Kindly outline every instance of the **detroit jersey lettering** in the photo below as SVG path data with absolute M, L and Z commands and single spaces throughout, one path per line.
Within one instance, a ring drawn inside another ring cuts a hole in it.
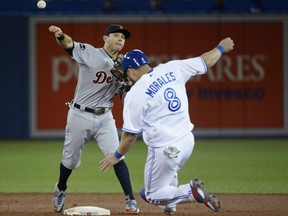
M 121 85 L 116 79 L 113 79 L 110 70 L 113 66 L 114 62 L 108 55 L 103 48 L 95 48 L 88 44 L 83 44 L 74 42 L 74 47 L 73 51 L 72 56 L 78 63 L 79 69 L 81 72 L 79 74 L 77 86 L 75 93 L 74 101 L 79 104 L 85 104 L 85 106 L 93 108 L 98 107 L 113 107 L 113 99 L 115 95 L 118 91 Z M 97 64 L 94 62 L 97 61 Z

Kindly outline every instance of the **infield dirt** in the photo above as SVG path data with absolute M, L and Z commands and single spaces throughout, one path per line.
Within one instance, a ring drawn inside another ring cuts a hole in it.
M 221 202 L 221 210 L 217 213 L 213 212 L 204 205 L 197 203 L 178 204 L 176 216 L 207 216 L 211 215 L 224 216 L 284 216 L 288 215 L 288 195 L 250 195 L 217 194 Z M 5 193 L 0 193 L 0 216 L 58 216 L 63 214 L 52 212 L 52 194 L 35 194 L 31 193 L 27 194 Z M 67 194 L 65 206 L 65 209 L 77 206 L 95 206 L 110 209 L 112 215 L 124 215 L 124 197 L 120 194 Z M 139 196 L 135 196 L 141 208 L 141 215 L 148 216 L 153 216 L 164 215 L 159 208 L 143 201 Z

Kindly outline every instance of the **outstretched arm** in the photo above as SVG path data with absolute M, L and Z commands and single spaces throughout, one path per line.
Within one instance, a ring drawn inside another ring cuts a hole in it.
M 229 37 L 226 38 L 220 41 L 220 43 L 215 48 L 208 52 L 202 54 L 201 56 L 204 60 L 209 68 L 210 67 L 211 67 L 217 63 L 217 62 L 220 58 L 223 53 L 227 53 L 234 49 L 234 43 L 232 39 Z
M 118 148 L 118 152 L 123 155 L 127 153 L 134 144 L 137 138 L 137 134 L 134 134 L 123 131 L 122 134 L 120 143 Z
M 110 154 L 104 159 L 100 162 L 100 169 L 101 171 L 105 171 L 109 169 L 112 165 L 113 166 L 119 162 L 122 156 L 126 154 L 134 144 L 137 138 L 137 134 L 133 134 L 123 131 L 122 133 L 121 140 L 119 146 L 117 150 L 114 154 Z
M 61 29 L 62 28 L 60 28 L 56 26 L 53 25 L 49 27 L 49 31 L 54 33 L 56 38 L 56 40 L 60 47 L 61 47 L 66 50 L 72 49 L 73 47 L 73 42 L 72 38 L 68 35 L 63 33 Z

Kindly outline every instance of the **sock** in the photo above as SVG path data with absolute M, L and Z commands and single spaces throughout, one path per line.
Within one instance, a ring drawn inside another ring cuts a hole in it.
M 58 186 L 57 184 L 59 190 L 61 191 L 65 191 L 67 188 L 67 182 L 69 177 L 72 172 L 73 171 L 65 167 L 62 163 L 61 161 L 60 168 L 60 174 L 58 182 Z
M 129 171 L 127 166 L 123 159 L 120 162 L 115 165 L 114 166 L 114 170 L 117 177 L 120 183 L 126 197 L 126 200 L 132 199 L 131 200 L 135 199 L 133 193 L 130 178 Z

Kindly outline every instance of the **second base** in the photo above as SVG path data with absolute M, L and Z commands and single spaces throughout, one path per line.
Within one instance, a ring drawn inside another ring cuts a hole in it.
M 78 206 L 80 207 L 75 207 L 64 210 L 63 214 L 66 215 L 83 215 L 87 216 L 92 215 L 110 215 L 110 210 L 98 207 L 92 206 Z

